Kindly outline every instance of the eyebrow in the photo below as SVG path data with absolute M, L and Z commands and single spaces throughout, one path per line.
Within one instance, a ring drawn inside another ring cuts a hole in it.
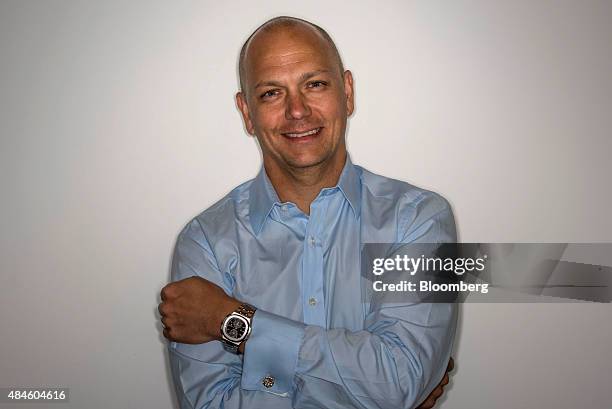
M 331 72 L 328 70 L 314 70 L 316 71 L 312 71 L 302 74 L 299 78 L 299 82 L 302 82 L 320 74 Z M 254 87 L 254 89 L 265 86 L 275 86 L 279 87 L 283 85 L 282 84 L 278 82 L 274 81 L 259 81 Z

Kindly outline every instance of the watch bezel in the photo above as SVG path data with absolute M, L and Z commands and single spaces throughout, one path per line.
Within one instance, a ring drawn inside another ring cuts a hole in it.
M 222 331 L 223 335 L 227 340 L 231 342 L 238 343 L 242 341 L 249 335 L 250 329 L 250 324 L 249 320 L 241 315 L 235 313 L 231 313 L 224 321 L 222 327 Z M 227 333 L 227 327 L 231 319 L 240 320 L 244 324 L 245 328 L 243 334 L 239 337 L 233 337 Z

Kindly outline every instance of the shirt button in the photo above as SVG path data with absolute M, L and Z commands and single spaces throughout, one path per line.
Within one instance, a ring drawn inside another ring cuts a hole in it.
M 310 236 L 309 238 L 309 242 L 310 246 L 314 247 L 316 243 L 316 241 L 314 237 L 315 236 Z
M 312 297 L 308 299 L 310 300 L 308 301 L 310 306 L 314 306 L 318 303 L 317 302 L 316 298 Z
M 288 210 L 288 205 L 283 205 L 282 204 L 281 209 L 283 212 L 287 212 Z
M 267 375 L 269 376 L 264 377 L 262 381 L 263 386 L 267 388 L 271 388 L 274 385 L 275 381 L 274 377 Z

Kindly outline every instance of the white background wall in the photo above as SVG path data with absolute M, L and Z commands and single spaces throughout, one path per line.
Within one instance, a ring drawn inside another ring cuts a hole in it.
M 187 221 L 258 170 L 261 158 L 255 142 L 244 131 L 232 98 L 237 88 L 236 65 L 239 48 L 250 31 L 271 16 L 287 14 L 310 19 L 330 31 L 356 81 L 357 110 L 350 122 L 348 142 L 353 161 L 373 171 L 441 192 L 453 204 L 462 241 L 612 242 L 611 187 L 612 118 L 612 3 L 608 1 L 467 1 L 439 2 L 374 1 L 366 2 L 311 1 L 292 4 L 285 1 L 193 2 L 182 1 L 98 2 L 0 0 L 0 200 L 0 386 L 68 386 L 71 392 L 70 408 L 168 408 L 174 404 L 156 314 L 158 291 L 169 278 L 170 255 L 177 233 Z M 465 304 L 456 355 L 457 370 L 442 407 L 451 408 L 611 408 L 612 398 L 609 376 L 612 371 L 611 305 L 543 304 Z

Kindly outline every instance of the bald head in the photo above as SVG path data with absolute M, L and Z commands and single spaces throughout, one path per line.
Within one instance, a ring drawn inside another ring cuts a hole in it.
M 247 67 L 251 45 L 256 42 L 259 38 L 269 34 L 287 34 L 291 33 L 309 31 L 321 38 L 328 47 L 336 62 L 341 76 L 344 72 L 344 68 L 338 51 L 333 41 L 327 32 L 320 27 L 308 21 L 293 17 L 284 16 L 280 16 L 267 21 L 257 28 L 249 37 L 242 46 L 239 59 L 239 74 L 241 91 L 245 94 L 246 88 Z

